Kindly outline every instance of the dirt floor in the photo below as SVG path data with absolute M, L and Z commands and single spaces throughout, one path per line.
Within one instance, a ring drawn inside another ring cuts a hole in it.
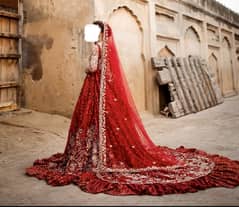
M 31 165 L 35 159 L 47 157 L 56 152 L 63 152 L 65 146 L 68 129 L 70 123 L 69 119 L 58 115 L 54 115 L 23 109 L 17 112 L 0 115 L 0 201 L 0 205 L 76 205 L 80 206 L 93 205 L 117 205 L 121 206 L 128 205 L 215 205 L 239 205 L 239 187 L 233 189 L 221 188 L 213 188 L 195 193 L 180 194 L 160 196 L 113 196 L 102 194 L 90 194 L 83 192 L 76 186 L 72 184 L 67 186 L 59 187 L 53 187 L 33 177 L 29 177 L 24 174 L 25 168 Z M 160 116 L 155 117 L 146 113 L 142 114 L 143 121 L 148 132 L 155 143 L 159 145 L 165 145 L 174 148 L 181 146 L 198 148 L 214 154 L 220 154 L 239 161 L 239 96 L 227 98 L 224 103 L 214 107 L 195 114 L 188 115 L 177 119 L 171 119 Z

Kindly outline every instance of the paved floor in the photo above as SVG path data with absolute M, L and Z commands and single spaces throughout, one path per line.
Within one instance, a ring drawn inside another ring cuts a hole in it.
M 113 196 L 102 194 L 93 195 L 82 192 L 76 185 L 71 185 L 60 187 L 53 187 L 46 184 L 45 181 L 40 181 L 33 177 L 29 177 L 24 174 L 24 169 L 32 164 L 33 160 L 40 158 L 47 157 L 56 152 L 63 152 L 70 120 L 62 116 L 54 115 L 23 109 L 21 111 L 4 115 L 0 115 L 0 199 L 0 205 L 80 205 L 84 206 L 89 205 L 117 205 L 121 206 L 128 205 L 227 205 L 239 205 L 239 187 L 233 189 L 219 188 L 213 188 L 195 193 L 180 194 L 160 196 Z M 142 114 L 144 124 L 153 141 L 159 145 L 166 145 L 173 148 L 183 145 L 186 147 L 195 147 L 206 151 L 209 153 L 215 153 L 230 157 L 232 159 L 239 160 L 239 96 L 227 98 L 224 103 L 196 114 L 192 114 L 178 119 L 169 119 L 161 116 L 155 117 L 146 113 Z

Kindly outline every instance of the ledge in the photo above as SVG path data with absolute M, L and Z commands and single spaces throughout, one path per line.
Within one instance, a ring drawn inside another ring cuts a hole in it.
M 1 80 L 0 85 L 0 89 L 5 88 L 9 88 L 18 87 L 19 85 L 16 81 L 2 82 Z
M 0 10 L 0 16 L 11 18 L 16 19 L 20 19 L 20 15 L 16 13 L 9 12 L 2 10 Z
M 0 59 L 18 59 L 22 56 L 20 54 L 0 54 Z
M 235 27 L 239 28 L 239 14 L 226 7 L 218 2 L 214 0 L 206 0 L 205 4 L 203 7 L 201 4 L 192 2 L 193 1 L 185 0 L 180 0 L 181 3 L 187 6 L 193 7 L 209 16 L 210 16 L 216 19 L 224 22 Z M 223 10 L 226 11 L 222 14 L 221 15 L 218 11 L 212 10 L 213 5 L 214 7 L 217 6 L 218 8 L 218 10 Z M 210 3 L 207 2 L 211 1 L 210 2 Z M 227 17 L 230 16 L 230 18 Z
M 171 40 L 175 40 L 173 41 L 177 40 L 175 41 L 180 41 L 180 37 L 174 36 L 165 35 L 158 33 L 156 35 L 157 38 L 161 38 Z
M 0 32 L 0 37 L 14 39 L 20 39 L 21 37 L 21 35 L 17 34 L 6 33 Z

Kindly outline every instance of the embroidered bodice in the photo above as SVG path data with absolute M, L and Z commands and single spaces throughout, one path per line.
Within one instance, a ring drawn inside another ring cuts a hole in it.
M 98 69 L 100 69 L 99 66 L 100 66 L 101 58 L 101 43 L 99 42 L 98 44 L 98 42 L 94 44 L 93 43 L 91 55 L 89 57 L 89 68 L 90 72 L 94 72 Z

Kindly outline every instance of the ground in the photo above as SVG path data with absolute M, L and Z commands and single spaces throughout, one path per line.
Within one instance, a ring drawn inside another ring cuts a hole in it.
M 127 205 L 230 205 L 239 205 L 239 186 L 233 189 L 221 188 L 212 188 L 194 193 L 158 196 L 113 196 L 102 194 L 90 194 L 83 192 L 76 186 L 72 184 L 67 186 L 57 187 L 53 187 L 33 177 L 26 176 L 24 173 L 26 167 L 30 166 L 35 159 L 40 158 L 47 157 L 54 153 L 64 151 L 70 119 L 57 115 L 42 113 L 25 109 L 19 111 L 0 115 L 0 205 L 79 205 L 83 206 L 90 205 L 118 205 L 122 206 Z M 198 113 L 189 115 L 176 119 L 171 119 L 160 116 L 153 116 L 147 113 L 142 113 L 142 118 L 146 128 L 153 141 L 158 145 L 165 145 L 174 148 L 181 146 L 190 147 L 201 149 L 213 154 L 219 154 L 239 161 L 239 96 L 235 96 L 230 98 L 225 99 L 224 103 Z

